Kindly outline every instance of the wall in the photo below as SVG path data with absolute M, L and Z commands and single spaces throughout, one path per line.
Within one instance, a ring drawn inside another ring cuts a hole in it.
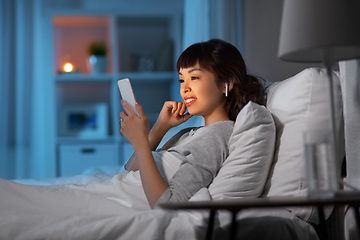
M 280 61 L 277 56 L 281 21 L 282 8 L 283 0 L 273 0 L 269 1 L 259 0 L 243 0 L 243 10 L 244 14 L 243 18 L 244 26 L 243 30 L 244 36 L 242 49 L 244 57 L 250 72 L 270 82 L 282 80 L 294 75 L 307 67 L 321 65 L 298 63 L 292 63 Z

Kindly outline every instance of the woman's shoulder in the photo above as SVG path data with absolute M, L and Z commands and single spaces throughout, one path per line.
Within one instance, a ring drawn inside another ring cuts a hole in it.
M 234 126 L 234 121 L 230 120 L 226 120 L 228 121 L 219 121 L 212 124 L 206 127 L 208 128 L 215 131 L 220 129 L 223 130 L 228 129 L 226 130 L 232 131 Z
M 201 126 L 199 127 L 195 127 L 185 128 L 181 130 L 170 139 L 163 147 L 163 149 L 168 149 L 168 148 L 173 146 L 178 142 L 180 142 L 185 139 L 191 139 L 195 138 L 196 139 L 200 137 L 204 137 L 209 138 L 210 136 L 214 136 L 219 137 L 225 139 L 229 139 L 232 133 L 234 125 L 234 121 L 228 120 L 230 121 L 223 121 L 217 122 L 205 127 Z
M 209 133 L 218 135 L 219 136 L 223 135 L 229 138 L 233 130 L 234 125 L 234 121 L 229 120 L 227 121 L 222 121 L 216 122 L 208 126 L 201 128 L 201 131 L 199 131 L 204 133 L 202 134 L 209 134 Z
M 233 128 L 234 124 L 234 121 L 230 120 L 225 120 L 227 121 L 219 121 L 212 124 L 207 127 L 218 128 Z

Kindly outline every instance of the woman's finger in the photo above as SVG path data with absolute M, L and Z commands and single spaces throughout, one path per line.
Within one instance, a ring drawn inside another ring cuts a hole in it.
M 172 108 L 171 113 L 174 114 L 175 114 L 175 113 L 177 109 L 177 102 L 173 101 L 175 102 L 171 102 L 171 106 Z
M 140 103 L 136 102 L 135 107 L 139 114 L 140 118 L 145 119 L 143 118 L 147 118 L 147 117 L 143 108 Z
M 173 115 L 176 117 L 178 109 L 178 103 L 177 102 L 173 102 L 172 116 Z
M 183 107 L 183 102 L 178 102 L 178 115 L 183 115 L 184 112 Z
M 178 115 L 183 115 L 183 102 L 178 102 Z
M 124 100 L 121 100 L 121 103 L 127 115 L 131 115 L 136 114 L 131 108 L 129 104 Z
M 181 102 L 182 105 L 181 106 L 180 115 L 184 115 L 186 111 L 186 106 L 184 102 Z
M 124 112 L 120 112 L 120 114 L 119 114 L 121 119 L 123 119 L 129 116 Z

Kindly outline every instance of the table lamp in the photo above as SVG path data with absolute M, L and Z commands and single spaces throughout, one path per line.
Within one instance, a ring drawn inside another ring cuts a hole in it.
M 278 55 L 281 60 L 293 62 L 302 62 L 311 63 L 322 62 L 326 69 L 329 86 L 329 95 L 330 123 L 331 149 L 333 156 L 337 156 L 337 138 L 335 128 L 335 120 L 333 92 L 332 68 L 336 61 L 360 58 L 360 1 L 346 0 L 284 0 L 280 36 Z M 336 157 L 331 157 L 328 162 L 333 170 L 331 178 L 331 183 L 334 194 L 339 191 L 340 179 L 340 175 L 336 166 Z

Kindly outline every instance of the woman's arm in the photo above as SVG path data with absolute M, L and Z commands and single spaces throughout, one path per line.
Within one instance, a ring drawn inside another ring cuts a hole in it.
M 157 168 L 151 152 L 156 143 L 156 147 L 168 129 L 176 121 L 170 119 L 176 119 L 177 122 L 180 122 L 179 118 L 183 119 L 183 122 L 190 118 L 190 115 L 186 114 L 181 117 L 179 115 L 180 109 L 177 113 L 170 111 L 171 116 L 167 124 L 164 123 L 165 118 L 162 110 L 159 117 L 159 124 L 163 123 L 163 125 L 159 125 L 155 124 L 154 129 L 152 133 L 149 133 L 148 120 L 144 111 L 140 104 L 136 104 L 137 111 L 139 112 L 140 116 L 133 112 L 126 102 L 122 101 L 125 112 L 120 112 L 121 122 L 121 132 L 133 146 L 135 151 L 136 159 L 135 159 L 139 169 L 142 182 L 145 193 L 151 207 L 154 207 L 157 201 L 167 188 L 168 187 Z
M 220 168 L 222 163 L 228 157 L 228 142 L 233 130 L 233 124 L 230 122 L 219 122 L 207 127 L 200 128 L 194 133 L 188 135 L 184 143 L 173 147 L 174 152 L 182 156 L 182 163 L 180 167 L 168 182 L 169 187 L 165 191 L 158 200 L 157 204 L 161 203 L 172 202 L 186 201 L 200 189 L 204 187 L 208 187 Z
M 160 143 L 162 139 L 169 129 L 178 125 L 188 120 L 192 116 L 189 114 L 184 114 L 186 110 L 185 105 L 181 102 L 174 102 L 168 101 L 170 102 L 165 102 L 157 120 L 151 130 L 149 134 L 149 140 L 151 151 L 155 151 Z M 125 165 L 125 169 L 129 171 L 135 171 L 139 170 L 137 162 L 137 156 L 135 152 Z
M 154 125 L 149 134 L 149 139 L 150 147 L 151 151 L 155 151 L 160 143 L 162 139 L 169 129 L 167 129 L 167 127 L 158 123 L 158 120 Z M 137 162 L 137 156 L 135 152 L 133 154 L 128 161 L 125 166 L 125 169 L 129 171 L 135 171 L 139 170 L 139 168 Z

